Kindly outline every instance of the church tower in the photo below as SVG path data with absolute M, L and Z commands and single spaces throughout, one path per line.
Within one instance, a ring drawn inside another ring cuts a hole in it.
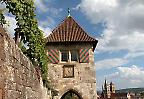
M 69 15 L 69 16 L 65 18 L 63 22 L 58 25 L 46 39 L 46 49 L 49 61 L 48 68 L 48 75 L 51 82 L 54 88 L 58 92 L 57 96 L 54 97 L 57 99 L 69 99 L 66 97 L 74 97 L 71 99 L 97 99 L 96 84 L 94 57 L 94 51 L 98 42 L 98 41 L 87 34 L 78 24 L 73 18 L 73 17 Z
M 111 81 L 110 85 L 109 82 L 108 84 L 106 78 L 103 86 L 102 84 L 102 92 L 101 96 L 104 98 L 109 99 L 111 98 L 111 94 L 114 93 L 115 93 L 115 87 L 113 83 Z
M 110 85 L 108 84 L 106 79 L 105 78 L 104 87 L 104 97 L 106 98 L 110 98 L 110 93 L 111 95 L 110 89 Z
M 115 93 L 115 86 L 111 81 L 110 86 L 110 91 L 111 93 Z

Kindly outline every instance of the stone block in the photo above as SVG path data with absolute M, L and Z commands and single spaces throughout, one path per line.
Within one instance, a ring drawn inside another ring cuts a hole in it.
M 4 40 L 2 35 L 0 33 L 0 64 L 2 64 L 5 60 L 6 57 L 4 49 Z
M 6 84 L 5 82 L 7 90 L 16 90 L 16 83 L 15 83 L 11 81 L 7 80 Z
M 0 87 L 0 99 L 3 99 L 3 91 Z
M 21 52 L 19 48 L 17 46 L 15 50 L 17 51 L 15 51 L 16 53 L 15 59 L 16 58 L 20 63 L 20 54 Z
M 21 92 L 24 90 L 24 86 L 19 84 L 16 84 L 16 86 L 15 90 Z
M 7 94 L 7 96 L 8 94 L 7 99 L 19 99 L 20 96 L 21 98 L 21 92 L 14 90 L 8 90 Z

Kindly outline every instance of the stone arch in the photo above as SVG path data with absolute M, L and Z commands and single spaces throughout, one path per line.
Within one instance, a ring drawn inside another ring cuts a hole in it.
M 82 98 L 82 94 L 80 94 L 77 90 L 71 89 L 69 89 L 64 92 L 66 93 L 63 93 L 60 99 L 63 99 L 68 93 L 72 93 L 76 95 L 79 99 L 84 99 Z

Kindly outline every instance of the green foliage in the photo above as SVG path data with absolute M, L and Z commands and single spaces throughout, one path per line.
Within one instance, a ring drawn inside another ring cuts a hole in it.
M 4 13 L 4 9 L 0 9 L 0 24 L 2 27 L 5 23 L 6 25 L 6 21 L 5 18 L 3 14 Z
M 47 79 L 47 69 L 48 71 L 47 62 L 47 58 L 44 46 L 43 36 L 43 32 L 38 28 L 38 24 L 36 19 L 35 18 L 35 12 L 34 14 L 35 8 L 33 0 L 0 0 L 1 1 L 6 4 L 6 9 L 7 7 L 8 11 L 14 15 L 17 22 L 17 28 L 15 30 L 15 36 L 16 38 L 20 36 L 21 36 L 21 41 L 23 41 L 23 43 L 27 45 L 28 48 L 26 50 L 22 44 L 21 47 L 24 52 L 30 59 L 34 64 L 37 63 L 38 63 L 39 67 L 40 67 L 43 81 L 45 86 L 47 87 L 49 86 L 48 83 L 49 83 Z M 5 21 L 3 21 L 4 18 L 1 19 L 3 25 L 4 23 L 5 25 Z M 1 16 L 4 17 L 3 15 Z

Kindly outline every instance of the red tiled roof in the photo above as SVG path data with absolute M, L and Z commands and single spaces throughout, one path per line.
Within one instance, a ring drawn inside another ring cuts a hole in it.
M 46 38 L 46 42 L 48 43 L 49 42 L 97 42 L 95 43 L 99 42 L 95 39 L 91 37 L 77 24 L 74 19 L 70 16 L 71 17 L 67 17 L 59 26 L 54 29 L 50 35 Z
M 127 97 L 128 93 L 113 93 L 112 92 L 111 97 Z

